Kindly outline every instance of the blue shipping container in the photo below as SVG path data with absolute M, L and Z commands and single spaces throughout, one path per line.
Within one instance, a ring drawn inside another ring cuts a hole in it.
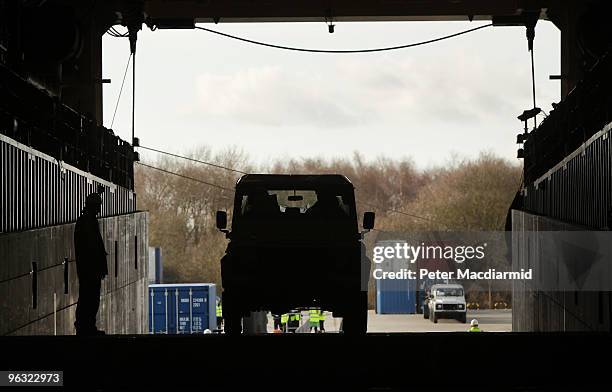
M 417 294 L 416 291 L 416 281 L 412 279 L 381 279 L 376 281 L 376 312 L 379 314 L 412 314 L 416 313 Z
M 195 283 L 193 284 L 155 284 L 149 285 L 149 332 L 156 334 L 162 333 L 171 334 L 203 333 L 207 329 L 212 330 L 216 328 L 216 284 Z
M 416 295 L 416 280 L 412 279 L 376 279 L 376 312 L 379 314 L 411 314 L 416 313 L 417 300 Z M 399 272 L 405 269 L 413 269 L 415 265 L 411 265 L 407 260 L 396 258 L 394 254 L 394 257 L 386 257 L 375 267 L 386 272 Z M 376 247 L 391 247 L 402 246 L 407 241 L 399 240 L 385 240 L 376 242 Z

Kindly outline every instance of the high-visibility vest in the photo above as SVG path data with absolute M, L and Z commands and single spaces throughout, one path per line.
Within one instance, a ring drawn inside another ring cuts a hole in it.
M 282 324 L 286 324 L 289 318 L 289 315 L 287 314 L 282 314 L 280 319 L 281 323 Z
M 319 314 L 319 321 L 325 321 L 325 313 L 322 309 Z
M 470 332 L 482 332 L 480 328 L 477 326 L 473 326 L 467 331 Z
M 319 321 L 319 310 L 315 309 L 311 309 L 309 312 L 309 323 L 315 325 L 315 324 L 318 325 Z
M 221 304 L 217 304 L 216 307 L 216 317 L 222 317 L 222 306 Z
M 293 313 L 289 315 L 289 320 L 292 321 L 299 321 L 301 318 L 301 314 L 299 313 Z

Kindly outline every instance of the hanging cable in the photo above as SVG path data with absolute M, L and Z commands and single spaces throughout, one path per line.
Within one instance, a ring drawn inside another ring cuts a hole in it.
M 294 51 L 316 53 L 340 54 L 361 53 L 367 53 L 387 51 L 409 48 L 434 43 L 452 38 L 492 26 L 494 25 L 492 24 L 485 25 L 463 31 L 445 36 L 433 39 L 410 44 L 396 46 L 377 48 L 350 50 L 334 50 L 314 49 L 290 47 L 262 42 L 228 34 L 199 26 L 195 26 L 194 28 L 229 38 L 257 45 L 279 49 Z
M 234 190 L 219 185 L 201 180 L 154 166 L 140 162 L 135 162 L 139 165 L 172 175 L 197 182 L 224 190 L 232 191 Z M 222 169 L 243 174 L 249 174 L 249 173 L 227 167 L 206 162 L 156 149 L 143 146 L 138 146 L 141 148 L 184 159 L 208 165 Z M 387 212 L 395 213 L 430 222 L 435 222 L 434 220 L 421 216 L 409 213 L 399 210 L 382 207 L 371 203 L 365 202 L 360 199 L 357 199 L 359 203 Z
M 534 53 L 534 44 L 536 33 L 535 29 L 539 18 L 539 12 L 533 13 L 527 13 L 525 23 L 526 31 L 526 35 L 528 46 L 528 51 L 530 52 L 531 62 L 532 89 L 533 106 L 533 110 L 536 110 L 537 106 L 536 101 L 536 85 L 535 76 Z M 535 114 L 533 118 L 534 122 L 534 129 L 537 128 L 537 120 Z
M 387 208 L 381 207 L 371 203 L 365 202 L 361 200 L 359 200 L 360 203 L 365 205 L 368 206 L 382 210 L 386 212 L 396 213 L 398 214 L 407 216 L 426 221 L 431 222 L 435 222 L 434 220 L 424 217 L 417 215 L 404 212 L 404 211 Z
M 132 86 L 132 137 L 131 142 L 132 146 L 137 145 L 137 141 L 135 138 L 135 121 L 136 99 L 136 62 L 137 40 L 138 33 L 142 26 L 144 19 L 144 1 L 140 0 L 133 0 L 124 4 L 123 15 L 123 19 L 122 23 L 127 27 L 127 33 L 129 40 L 130 53 L 132 54 Z
M 134 49 L 131 56 L 133 57 L 132 66 L 132 122 L 132 136 L 131 143 L 133 146 L 135 139 L 135 116 L 136 94 L 136 52 Z
M 114 26 L 111 26 L 105 33 L 109 35 L 118 38 L 124 38 L 129 36 L 129 34 L 128 32 L 122 33 L 116 30 Z
M 229 188 L 202 180 L 171 171 L 154 166 L 140 162 L 134 162 L 142 166 L 155 170 L 168 174 L 183 178 L 209 186 L 223 190 L 233 192 L 234 189 Z
M 534 52 L 533 47 L 530 52 L 531 54 L 531 65 L 532 83 L 532 87 L 533 105 L 534 109 L 537 107 L 536 102 L 536 88 L 535 75 L 534 56 Z M 533 117 L 534 123 L 534 129 L 537 128 L 537 120 L 536 116 Z
M 140 145 L 139 148 L 152 151 L 159 153 L 191 161 L 217 168 L 241 174 L 249 174 L 249 173 L 239 170 L 224 166 L 205 161 L 200 160 L 193 158 L 176 154 L 169 152 L 153 148 Z
M 120 37 L 129 37 L 129 32 L 127 31 L 123 33 L 120 33 L 115 27 L 111 27 L 112 32 L 117 36 Z
M 112 129 L 114 124 L 115 118 L 117 112 L 123 89 L 128 69 L 129 69 L 130 62 L 132 57 L 132 54 L 130 54 L 124 73 L 119 93 L 117 99 L 112 119 L 110 127 Z

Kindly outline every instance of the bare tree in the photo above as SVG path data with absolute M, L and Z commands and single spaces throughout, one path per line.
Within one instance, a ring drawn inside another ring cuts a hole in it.
M 354 153 L 352 157 L 335 159 L 309 158 L 276 161 L 266 167 L 254 167 L 246 153 L 234 147 L 214 154 L 208 147 L 199 147 L 188 153 L 188 157 L 247 172 L 280 173 L 342 174 L 347 176 L 355 186 L 358 212 L 373 210 L 377 212 L 377 226 L 378 230 L 395 231 L 455 230 L 464 231 L 501 230 L 510 204 L 519 186 L 521 168 L 486 152 L 474 160 L 454 158 L 447 165 L 423 171 L 417 170 L 410 159 L 395 160 L 382 157 L 368 161 L 360 153 Z M 150 210 L 150 244 L 164 248 L 166 278 L 169 282 L 220 282 L 220 261 L 227 243 L 222 234 L 215 229 L 214 217 L 216 210 L 224 210 L 231 214 L 234 185 L 241 174 L 186 160 L 161 158 L 151 165 L 185 176 L 218 185 L 218 188 L 138 165 L 135 176 L 140 208 Z M 372 245 L 376 238 L 376 232 L 368 237 L 368 244 Z M 374 303 L 373 289 L 370 300 Z

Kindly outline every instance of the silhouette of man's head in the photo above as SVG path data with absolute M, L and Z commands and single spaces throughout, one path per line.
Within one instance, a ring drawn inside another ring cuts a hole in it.
M 328 206 L 338 206 L 338 200 L 336 196 L 333 192 L 322 191 L 318 191 L 320 192 L 317 192 L 317 202 L 318 202 L 323 205 Z
M 249 193 L 249 197 L 253 200 L 259 201 L 264 200 L 267 198 L 268 194 L 267 190 L 263 187 L 261 186 L 257 186 Z
M 92 193 L 87 196 L 85 204 L 85 211 L 95 216 L 99 214 L 101 210 L 101 206 L 102 202 L 101 197 L 99 193 Z

